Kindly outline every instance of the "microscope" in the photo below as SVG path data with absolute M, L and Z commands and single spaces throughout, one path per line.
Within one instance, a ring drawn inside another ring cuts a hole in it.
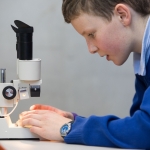
M 11 25 L 12 28 L 16 34 L 17 42 L 16 41 L 17 59 L 17 78 L 19 79 L 13 80 L 9 83 L 6 83 L 6 69 L 0 69 L 0 93 L 1 91 L 0 98 L 0 140 L 3 139 L 37 139 L 41 138 L 39 136 L 35 134 L 30 132 L 29 128 L 22 127 L 17 125 L 11 121 L 10 114 L 14 111 L 18 104 L 19 100 L 28 99 L 31 97 L 40 97 L 40 85 L 42 84 L 41 75 L 41 59 L 38 58 L 34 59 L 32 58 L 33 53 L 32 49 L 33 45 L 32 38 L 33 31 L 33 27 L 30 26 L 21 21 L 17 20 L 14 21 L 15 25 L 19 28 L 17 28 Z M 6 112 L 9 107 L 14 107 L 10 113 Z

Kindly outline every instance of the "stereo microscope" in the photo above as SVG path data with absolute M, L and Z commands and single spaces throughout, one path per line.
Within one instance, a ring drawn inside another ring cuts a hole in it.
M 15 27 L 11 25 L 12 29 L 15 31 L 16 35 L 17 43 L 16 41 L 17 59 L 17 78 L 16 80 L 12 80 L 10 83 L 6 83 L 6 69 L 0 69 L 0 93 L 1 91 L 0 98 L 0 139 L 40 139 L 40 137 L 39 136 L 35 134 L 30 132 L 29 128 L 22 127 L 17 125 L 14 123 L 12 123 L 10 116 L 17 106 L 18 102 L 23 99 L 28 99 L 31 97 L 40 97 L 40 90 L 41 92 L 40 85 L 42 84 L 41 75 L 41 59 L 37 58 L 32 58 L 33 53 L 32 49 L 33 45 L 32 39 L 33 31 L 33 27 L 30 26 L 21 21 L 17 20 L 13 21 L 17 27 Z M 7 109 L 11 107 L 14 107 L 10 113 L 7 112 Z

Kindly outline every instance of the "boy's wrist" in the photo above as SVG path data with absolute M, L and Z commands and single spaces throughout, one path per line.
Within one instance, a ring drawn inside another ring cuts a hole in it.
M 74 121 L 70 121 L 70 122 L 64 124 L 60 129 L 60 134 L 63 139 L 64 139 L 64 137 L 68 135 L 72 128 L 72 125 Z
M 73 116 L 74 121 L 78 115 L 77 114 L 72 112 Z

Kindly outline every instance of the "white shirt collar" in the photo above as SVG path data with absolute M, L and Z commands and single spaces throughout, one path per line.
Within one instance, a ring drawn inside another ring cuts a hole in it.
M 146 65 L 148 61 L 150 54 L 150 16 L 147 22 L 146 27 L 144 34 L 143 40 L 142 43 L 142 47 L 141 54 L 137 53 L 134 52 L 133 58 L 134 68 L 134 73 L 139 75 L 144 76 L 146 75 Z

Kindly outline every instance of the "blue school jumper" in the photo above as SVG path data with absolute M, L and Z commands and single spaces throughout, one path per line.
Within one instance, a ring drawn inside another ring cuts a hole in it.
M 150 61 L 149 57 L 150 49 L 150 40 L 148 40 L 150 36 L 150 21 L 148 21 L 147 30 L 143 39 L 146 39 L 142 42 L 145 44 L 141 47 L 144 47 L 143 54 L 142 54 L 140 59 L 144 60 L 144 68 L 143 70 L 143 65 L 140 65 L 140 68 L 142 68 L 141 75 L 140 73 L 135 74 L 136 79 L 135 82 L 135 88 L 136 92 L 133 99 L 133 104 L 130 110 L 130 116 L 126 117 L 122 119 L 118 117 L 113 115 L 101 116 L 95 116 L 93 115 L 87 118 L 81 117 L 82 116 L 77 116 L 72 126 L 72 130 L 70 132 L 64 139 L 66 143 L 82 144 L 94 146 L 114 147 L 123 148 L 133 148 L 146 149 L 150 149 Z M 147 38 L 147 34 L 148 32 L 148 36 Z M 146 42 L 144 41 L 147 40 Z

